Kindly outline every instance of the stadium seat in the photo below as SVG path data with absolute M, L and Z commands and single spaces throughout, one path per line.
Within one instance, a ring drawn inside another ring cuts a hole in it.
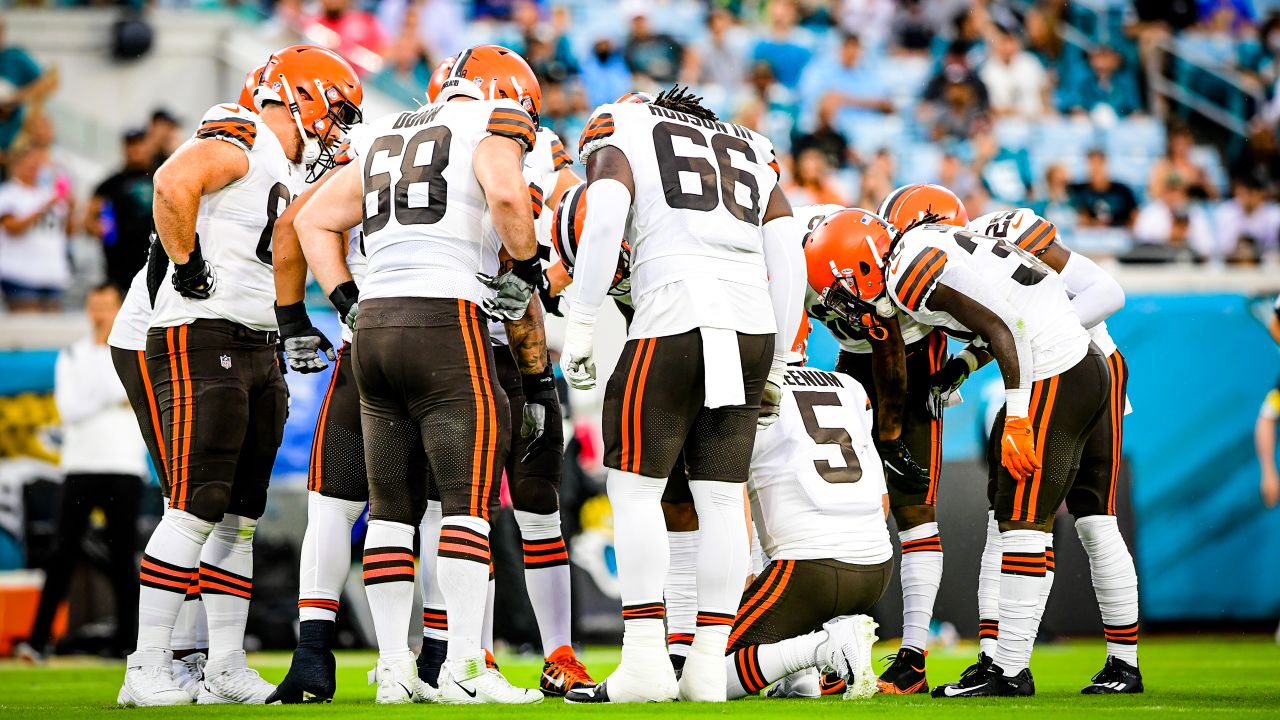
M 1159 156 L 1164 150 L 1166 143 L 1165 129 L 1163 123 L 1152 117 L 1129 117 L 1120 120 L 1116 125 L 1104 131 L 1105 146 L 1109 155 L 1141 154 L 1153 157 Z

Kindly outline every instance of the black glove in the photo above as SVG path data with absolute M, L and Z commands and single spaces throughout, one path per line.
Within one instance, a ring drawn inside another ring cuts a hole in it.
M 562 295 L 553 296 L 551 293 L 550 283 L 544 281 L 543 285 L 539 288 L 538 293 L 544 309 L 547 313 L 559 317 L 563 317 L 563 313 L 560 308 Z
M 338 285 L 328 296 L 330 301 L 338 312 L 341 320 L 354 332 L 357 316 L 358 318 L 358 307 L 359 291 L 355 281 L 351 280 Z
M 970 373 L 970 365 L 961 357 L 952 357 L 943 367 L 929 377 L 929 391 L 926 399 L 927 409 L 934 418 L 941 418 L 948 399 L 967 379 Z
M 194 245 L 187 262 L 182 264 L 174 263 L 174 273 L 172 277 L 172 283 L 176 291 L 182 296 L 190 299 L 205 300 L 211 296 L 215 288 L 215 279 L 212 266 L 204 260 L 200 246 L 198 233 Z
M 337 357 L 332 344 L 310 321 L 304 302 L 300 301 L 286 306 L 274 306 L 287 364 L 294 371 L 305 374 L 322 371 L 327 368 L 329 363 L 324 360 L 334 361 Z
M 169 267 L 170 261 L 156 233 L 152 232 L 149 239 L 149 247 L 146 270 L 146 285 L 151 306 L 154 307 L 155 301 Z
M 528 462 L 545 449 L 546 424 L 549 417 L 558 419 L 559 398 L 552 366 L 548 363 L 544 371 L 535 375 L 521 374 L 521 380 L 525 402 L 523 410 L 523 421 L 520 433 L 523 439 L 529 440 L 526 450 L 521 459 L 522 463 Z
M 498 321 L 509 322 L 520 320 L 527 310 L 530 299 L 544 283 L 545 279 L 540 262 L 536 255 L 525 260 L 514 260 L 510 270 L 496 277 L 480 274 L 475 276 L 487 287 L 497 292 L 495 297 L 485 299 L 482 304 L 483 309 L 488 316 Z
M 929 471 L 920 466 L 913 461 L 907 448 L 901 439 L 887 441 L 879 440 L 874 443 L 883 463 L 887 482 L 900 492 L 907 495 L 914 495 L 927 492 L 930 485 Z

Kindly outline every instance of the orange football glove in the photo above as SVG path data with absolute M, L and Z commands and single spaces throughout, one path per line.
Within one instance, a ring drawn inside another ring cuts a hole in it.
M 1019 482 L 1029 478 L 1042 465 L 1036 455 L 1031 421 L 1025 417 L 1006 417 L 1001 442 L 1001 456 L 1002 464 Z

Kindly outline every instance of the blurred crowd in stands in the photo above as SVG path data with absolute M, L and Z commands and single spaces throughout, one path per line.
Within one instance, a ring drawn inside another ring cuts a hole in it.
M 904 182 L 937 181 L 958 191 L 974 215 L 1003 207 L 1030 206 L 1056 222 L 1081 250 L 1134 262 L 1270 263 L 1280 261 L 1280 0 L 455 0 L 264 0 L 260 3 L 158 0 L 158 6 L 237 7 L 258 20 L 261 37 L 274 45 L 307 40 L 335 48 L 351 59 L 371 86 L 408 105 L 421 101 L 431 71 L 441 59 L 472 43 L 498 42 L 523 53 L 540 76 L 544 100 L 542 121 L 574 145 L 591 110 L 633 89 L 657 91 L 677 82 L 691 84 L 722 116 L 771 137 L 783 161 L 785 186 L 793 203 L 836 203 L 873 208 L 894 187 Z M 57 84 L 56 73 L 41 70 L 21 50 L 6 45 L 0 52 L 0 148 L 9 154 L 11 186 L 32 175 L 18 168 L 43 133 L 39 101 Z M 181 134 L 165 135 L 153 126 L 126 136 L 124 170 L 132 189 Z M 111 246 L 101 219 L 106 203 L 118 204 L 120 180 L 94 190 L 85 212 L 66 212 L 68 227 L 77 223 Z M 0 280 L 5 280 L 12 237 L 0 186 Z M 61 192 L 47 170 L 34 173 L 51 192 Z M 110 280 L 126 277 L 108 266 Z M 39 161 L 56 167 L 54 154 Z

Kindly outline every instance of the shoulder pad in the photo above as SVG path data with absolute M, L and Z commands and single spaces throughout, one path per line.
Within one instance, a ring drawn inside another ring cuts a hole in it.
M 228 103 L 214 106 L 205 113 L 194 135 L 198 139 L 216 139 L 229 142 L 248 152 L 252 150 L 256 139 L 258 116 L 251 111 L 237 104 Z
M 491 110 L 486 128 L 487 133 L 508 137 L 515 140 L 523 146 L 526 152 L 533 149 L 535 141 L 535 126 L 530 115 L 513 102 L 507 101 L 498 104 Z
M 1037 256 L 1043 253 L 1056 240 L 1056 226 L 1050 221 L 1038 215 L 1027 207 L 1014 210 L 989 213 L 971 221 L 967 227 L 971 231 L 984 235 L 1004 239 L 1025 251 Z
M 905 252 L 892 263 L 890 270 L 891 280 L 890 287 L 895 297 L 903 307 L 910 311 L 919 311 L 944 272 L 947 260 L 946 252 L 938 248 L 926 245 L 922 249 L 912 252 Z

